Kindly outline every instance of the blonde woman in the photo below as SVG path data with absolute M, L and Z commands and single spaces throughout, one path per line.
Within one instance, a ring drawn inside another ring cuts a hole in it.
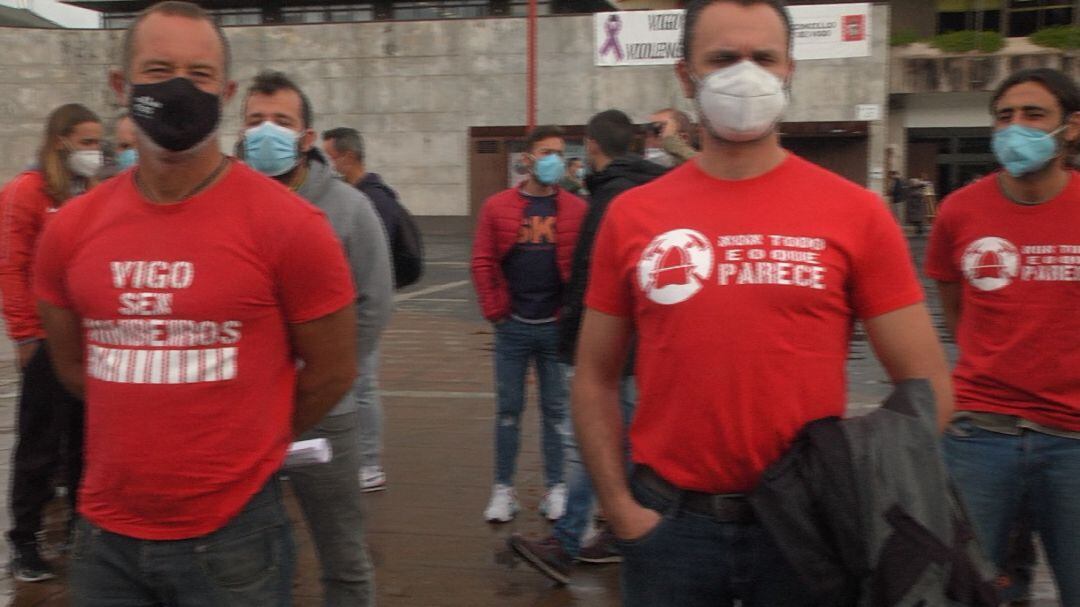
M 8 335 L 17 347 L 17 360 L 23 375 L 18 417 L 18 434 L 12 475 L 11 506 L 13 525 L 8 535 L 12 545 L 11 573 L 18 581 L 35 582 L 55 577 L 51 568 L 42 558 L 37 542 L 44 508 L 54 494 L 52 481 L 58 472 L 63 472 L 73 508 L 82 466 L 83 404 L 65 391 L 52 371 L 44 340 L 45 336 L 31 290 L 30 270 L 39 235 L 60 206 L 91 187 L 102 164 L 101 142 L 103 134 L 101 121 L 92 111 L 79 104 L 66 104 L 50 113 L 35 165 L 18 175 L 0 191 L 0 288 Z

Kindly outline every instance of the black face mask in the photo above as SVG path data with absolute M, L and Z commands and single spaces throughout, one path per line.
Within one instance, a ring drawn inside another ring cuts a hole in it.
M 161 147 L 174 152 L 185 151 L 204 141 L 218 126 L 221 113 L 219 96 L 199 90 L 189 79 L 177 77 L 163 82 L 132 85 L 129 106 L 129 113 L 139 128 Z

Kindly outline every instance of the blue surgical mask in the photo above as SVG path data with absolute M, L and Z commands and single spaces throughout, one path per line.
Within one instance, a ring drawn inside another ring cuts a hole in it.
M 1058 144 L 1054 136 L 1066 127 L 1064 125 L 1048 133 L 1039 129 L 1014 124 L 995 132 L 992 141 L 993 152 L 1008 173 L 1014 177 L 1019 177 L 1040 170 L 1058 155 Z
M 286 173 L 296 166 L 298 159 L 297 140 L 301 134 L 288 128 L 266 121 L 260 125 L 246 130 L 244 136 L 244 160 L 254 169 L 268 176 L 275 177 Z
M 580 180 L 584 179 L 586 175 L 586 169 L 583 167 L 581 167 L 577 169 L 576 173 L 576 177 Z
M 533 171 L 536 178 L 541 184 L 548 185 L 552 185 L 556 183 L 564 176 L 566 167 L 564 160 L 561 155 L 555 153 L 551 153 L 536 159 Z
M 120 170 L 124 170 L 136 165 L 138 162 L 138 151 L 134 148 L 129 148 L 119 153 L 116 157 L 116 163 Z

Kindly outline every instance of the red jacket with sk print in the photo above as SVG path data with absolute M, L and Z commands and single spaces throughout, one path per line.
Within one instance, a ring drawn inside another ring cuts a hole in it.
M 490 321 L 497 321 L 511 314 L 511 297 L 508 284 L 502 272 L 501 263 L 517 241 L 527 203 L 519 188 L 510 188 L 487 198 L 481 210 L 473 244 L 471 268 L 474 285 L 483 316 Z M 556 186 L 556 228 L 557 234 L 556 257 L 560 278 L 564 284 L 569 281 L 574 249 L 587 208 L 582 199 Z

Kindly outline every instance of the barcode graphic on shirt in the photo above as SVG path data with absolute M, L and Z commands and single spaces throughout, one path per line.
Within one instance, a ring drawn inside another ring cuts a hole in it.
M 226 381 L 235 379 L 237 370 L 237 348 L 153 350 L 107 348 L 90 345 L 88 351 L 87 372 L 89 376 L 102 381 L 130 384 L 173 384 Z

